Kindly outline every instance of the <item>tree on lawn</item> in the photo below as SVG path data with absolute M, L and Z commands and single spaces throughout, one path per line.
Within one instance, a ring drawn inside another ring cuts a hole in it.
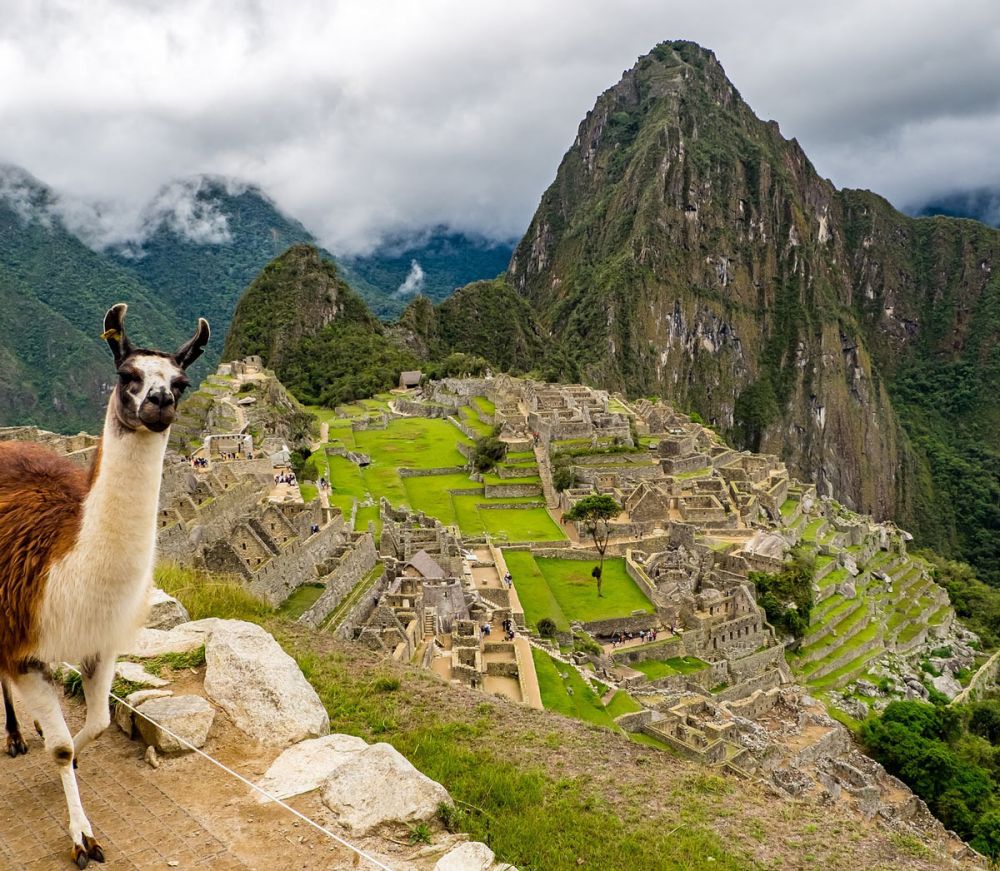
M 596 579 L 598 596 L 603 597 L 601 586 L 602 582 L 603 565 L 610 535 L 609 521 L 621 512 L 621 507 L 612 497 L 601 494 L 591 494 L 578 501 L 565 515 L 566 520 L 582 522 L 584 529 L 591 537 L 600 556 L 600 565 L 594 569 L 593 575 Z

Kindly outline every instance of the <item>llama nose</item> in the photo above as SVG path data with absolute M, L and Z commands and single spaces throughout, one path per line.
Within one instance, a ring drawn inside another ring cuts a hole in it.
M 172 392 L 160 387 L 159 389 L 150 391 L 147 396 L 148 401 L 161 408 L 165 408 L 174 404 L 174 398 Z

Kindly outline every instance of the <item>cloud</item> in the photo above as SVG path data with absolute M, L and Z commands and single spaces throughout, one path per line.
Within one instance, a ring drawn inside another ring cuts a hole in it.
M 0 27 L 0 160 L 24 166 L 59 191 L 62 211 L 106 240 L 141 231 L 145 205 L 171 180 L 206 173 L 252 180 L 338 254 L 366 253 L 382 240 L 439 224 L 499 239 L 521 234 L 593 100 L 660 39 L 688 38 L 713 48 L 736 85 L 761 117 L 778 119 L 785 134 L 798 138 L 820 172 L 841 185 L 873 188 L 903 206 L 966 184 L 1000 185 L 1000 164 L 995 159 L 1000 130 L 1000 7 L 991 0 L 966 0 L 960 14 L 940 0 L 848 0 L 825 7 L 786 0 L 681 2 L 569 0 L 463 3 L 456 0 L 294 0 L 278 5 L 249 0 L 178 0 L 168 3 L 96 0 L 80 5 L 49 0 L 7 0 Z M 185 233 L 211 240 L 225 232 L 218 218 L 184 198 L 168 215 Z
M 392 295 L 396 298 L 402 298 L 414 295 L 420 292 L 423 288 L 425 279 L 425 275 L 424 271 L 416 259 L 412 259 L 410 269 L 404 281 Z

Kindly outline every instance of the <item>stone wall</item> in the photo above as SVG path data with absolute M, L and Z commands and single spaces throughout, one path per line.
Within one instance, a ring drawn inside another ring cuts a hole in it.
M 612 658 L 614 663 L 630 666 L 650 659 L 663 660 L 684 655 L 684 642 L 680 636 L 671 636 L 667 638 L 632 648 L 624 648 L 613 653 Z
M 353 548 L 343 555 L 335 568 L 325 579 L 326 588 L 310 609 L 301 615 L 298 622 L 317 628 L 367 574 L 375 567 L 378 557 L 372 536 L 365 532 L 354 543 Z
M 339 620 L 334 633 L 336 637 L 342 640 L 350 640 L 354 638 L 357 631 L 363 626 L 377 606 L 377 603 L 391 586 L 394 580 L 393 574 L 386 569 L 367 593 L 363 596 L 345 612 Z
M 538 496 L 542 497 L 542 488 L 540 483 L 524 484 L 512 484 L 508 483 L 500 484 L 495 484 L 485 483 L 485 497 L 489 499 L 496 498 L 514 498 Z

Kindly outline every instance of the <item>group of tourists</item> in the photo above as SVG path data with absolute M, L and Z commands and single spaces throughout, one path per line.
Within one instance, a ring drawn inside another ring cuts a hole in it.
M 209 464 L 208 459 L 204 457 L 196 457 L 192 459 L 192 467 L 197 468 L 203 469 L 208 468 Z
M 649 642 L 653 642 L 657 640 L 658 630 L 654 628 L 649 630 L 645 629 L 641 629 L 637 632 L 629 631 L 620 631 L 613 634 L 611 639 L 612 649 L 623 646 L 632 641 L 638 640 L 640 644 Z
M 279 474 L 274 476 L 274 485 L 285 484 L 294 486 L 296 483 L 296 477 L 294 473 L 289 473 L 285 474 Z
M 318 482 L 318 490 L 323 491 L 330 489 L 330 483 L 323 477 L 321 477 Z
M 243 452 L 238 451 L 234 452 L 220 451 L 219 456 L 220 460 L 227 461 L 242 459 L 244 458 Z M 247 452 L 245 458 L 251 461 L 254 457 L 252 452 Z
M 508 570 L 503 577 L 503 582 L 509 590 L 512 586 L 512 574 Z
M 515 636 L 515 630 L 513 621 L 511 618 L 507 618 L 501 623 L 504 631 L 504 636 L 506 641 L 513 641 Z

